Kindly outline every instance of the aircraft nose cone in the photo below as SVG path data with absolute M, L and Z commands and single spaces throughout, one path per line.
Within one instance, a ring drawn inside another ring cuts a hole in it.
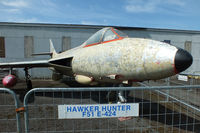
M 185 50 L 180 48 L 179 48 L 175 56 L 175 67 L 177 72 L 179 73 L 185 70 L 189 67 L 190 67 L 193 61 L 193 58 L 191 54 Z

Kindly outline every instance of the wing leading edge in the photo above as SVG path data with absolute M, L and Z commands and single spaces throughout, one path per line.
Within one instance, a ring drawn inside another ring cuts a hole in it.
M 39 60 L 37 61 L 28 61 L 18 62 L 4 63 L 0 63 L 0 68 L 22 68 L 29 67 L 27 68 L 38 67 L 49 67 L 50 65 L 48 60 Z

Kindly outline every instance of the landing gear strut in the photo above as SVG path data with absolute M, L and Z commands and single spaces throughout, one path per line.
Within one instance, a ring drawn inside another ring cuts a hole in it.
M 28 72 L 28 68 L 24 68 L 26 81 L 27 88 L 25 89 L 28 91 L 32 89 L 32 83 L 30 79 L 31 76 L 30 76 Z
M 126 103 L 127 101 L 125 97 L 123 96 L 125 96 L 124 91 L 119 91 L 118 94 L 118 103 Z M 124 85 L 122 84 L 120 84 L 119 87 L 124 87 Z
M 125 97 L 124 98 L 125 94 L 124 91 L 110 91 L 109 93 L 108 91 L 107 98 L 109 102 L 110 103 L 114 102 L 121 103 L 126 103 L 127 101 Z M 119 84 L 117 85 L 113 85 L 113 87 L 123 87 L 123 84 Z
M 125 97 L 124 96 L 126 95 L 125 91 L 119 91 L 118 94 L 118 103 L 117 101 L 118 104 L 122 103 L 126 103 L 127 101 Z M 132 119 L 132 117 L 119 117 L 118 120 L 120 121 L 124 121 Z M 125 85 L 121 84 L 120 83 L 119 87 L 123 87 Z
M 118 94 L 118 103 L 126 103 L 127 101 L 125 97 L 124 96 L 124 92 L 123 91 L 119 91 Z
M 28 68 L 24 68 L 25 74 L 26 85 L 26 89 L 25 89 L 24 93 L 20 94 L 20 98 L 19 96 L 21 102 L 22 101 L 24 100 L 24 97 L 28 91 L 32 89 L 32 83 L 30 77 L 31 79 L 31 77 L 28 72 Z M 30 95 L 28 102 L 33 102 L 34 101 L 34 97 L 31 93 L 31 97 Z

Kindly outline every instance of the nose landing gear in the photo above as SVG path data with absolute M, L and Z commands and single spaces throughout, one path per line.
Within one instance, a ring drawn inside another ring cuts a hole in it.
M 124 91 L 110 91 L 109 93 L 108 91 L 107 97 L 105 98 L 107 98 L 109 103 L 117 102 L 118 103 L 126 103 L 127 101 L 125 97 L 124 98 L 125 94 Z M 119 85 L 113 85 L 113 87 L 122 87 L 125 85 L 121 84 L 117 84 Z
M 124 105 L 127 101 L 128 100 L 124 97 L 127 95 L 124 91 L 117 91 L 119 92 L 115 91 L 110 91 L 109 93 L 108 91 L 107 98 L 109 102 L 109 103 L 116 102 L 116 100 L 118 104 L 123 104 L 124 102 Z M 134 117 L 119 117 L 118 120 L 120 121 L 124 121 L 132 119 Z M 118 84 L 120 85 L 116 85 L 119 87 L 124 87 L 124 85 L 122 84 Z M 116 87 L 115 85 L 112 87 Z

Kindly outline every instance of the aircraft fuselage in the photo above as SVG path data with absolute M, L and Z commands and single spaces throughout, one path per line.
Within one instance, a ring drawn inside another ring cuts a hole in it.
M 126 80 L 141 81 L 153 79 L 154 80 L 163 78 L 171 76 L 176 74 L 175 63 L 175 56 L 178 49 L 174 46 L 161 42 L 147 39 L 131 38 L 124 38 L 124 39 L 112 42 L 105 43 L 83 48 L 77 51 L 73 58 L 72 63 L 72 69 L 74 74 L 83 75 L 94 78 L 99 81 L 109 80 L 109 77 L 113 75 L 118 76 L 113 80 L 120 80 L 118 81 Z

